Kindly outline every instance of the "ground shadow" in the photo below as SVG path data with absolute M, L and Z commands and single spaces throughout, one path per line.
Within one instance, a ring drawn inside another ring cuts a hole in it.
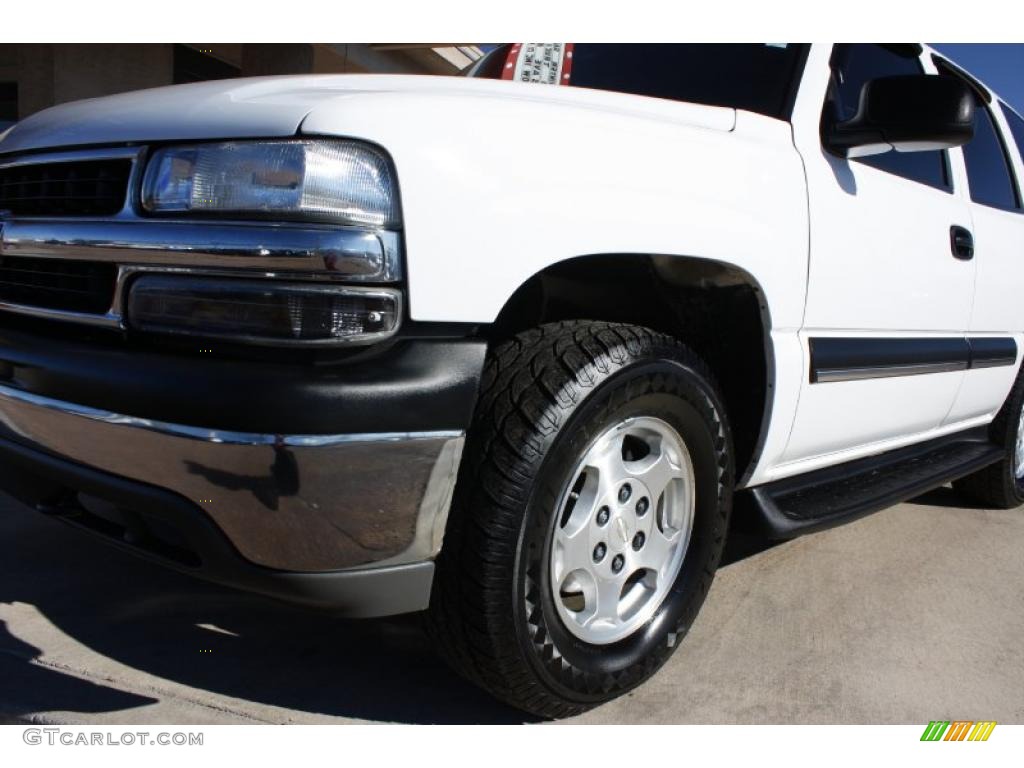
M 376 721 L 416 723 L 519 723 L 530 719 L 454 675 L 430 649 L 418 617 L 368 621 L 347 621 L 208 584 L 140 560 L 0 496 L 0 604 L 31 604 L 63 632 L 90 650 L 141 672 L 222 696 L 304 712 Z M 94 684 L 33 662 L 40 652 L 9 632 L 0 632 L 0 676 L 15 694 L 2 694 L 0 710 L 20 717 L 46 711 L 117 712 L 156 701 Z M 722 564 L 729 565 L 773 545 L 737 521 Z M 266 712 L 267 719 L 286 719 L 288 712 Z M 88 671 L 88 657 L 79 668 Z
M 220 695 L 306 712 L 378 721 L 418 723 L 515 723 L 529 719 L 456 676 L 430 651 L 417 617 L 368 621 L 347 621 L 214 586 L 132 557 L 0 496 L 0 610 L 15 602 L 32 605 L 63 632 L 92 651 L 147 674 Z M 156 701 L 111 688 L 104 688 L 33 662 L 40 652 L 6 630 L 0 633 L 0 677 L 4 682 L 0 711 L 19 717 L 46 710 L 92 713 L 121 711 Z M 270 720 L 288 716 L 281 712 L 268 714 Z
M 3 682 L 3 699 L 0 703 L 0 710 L 6 715 L 17 717 L 40 711 L 61 711 L 96 712 L 121 711 L 156 703 L 156 699 L 127 692 L 67 674 L 56 668 L 35 662 L 41 655 L 40 649 L 22 641 L 10 633 L 5 622 L 0 619 L 0 678 Z
M 947 508 L 969 508 L 976 505 L 972 500 L 957 492 L 950 485 L 934 489 L 906 502 L 909 504 Z
M 768 550 L 784 542 L 768 538 L 757 522 L 758 513 L 750 496 L 746 494 L 738 494 L 734 499 L 734 506 L 730 522 L 729 533 L 720 563 L 720 567 L 725 567 Z
M 756 532 L 732 531 L 727 541 L 719 567 L 723 568 L 768 550 L 785 542 L 778 540 L 771 540 Z

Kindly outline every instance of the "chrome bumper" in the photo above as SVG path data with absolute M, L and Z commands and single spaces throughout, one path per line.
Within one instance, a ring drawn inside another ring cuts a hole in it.
M 118 329 L 124 328 L 123 307 L 126 283 L 139 272 L 165 272 L 216 275 L 286 277 L 306 280 L 337 281 L 359 284 L 391 284 L 401 279 L 400 243 L 398 233 L 338 227 L 303 226 L 287 224 L 229 224 L 209 222 L 126 219 L 89 221 L 16 219 L 0 221 L 0 255 L 110 262 L 118 264 L 117 282 L 110 308 L 103 314 L 90 314 L 0 302 L 0 311 Z
M 283 571 L 320 572 L 393 566 L 430 561 L 440 549 L 463 443 L 462 431 L 333 435 L 273 435 L 210 430 L 121 415 L 39 396 L 0 384 L 0 439 L 115 475 L 170 491 L 202 509 L 243 557 L 253 564 Z

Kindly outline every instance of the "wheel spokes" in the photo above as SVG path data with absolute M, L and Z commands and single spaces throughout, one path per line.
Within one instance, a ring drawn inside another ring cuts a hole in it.
M 626 463 L 625 467 L 630 474 L 644 484 L 651 495 L 651 503 L 656 504 L 671 482 L 678 477 L 680 469 L 678 464 L 673 464 L 668 451 L 660 451 L 639 462 Z
M 664 533 L 654 526 L 642 549 L 637 554 L 636 562 L 640 566 L 654 572 L 659 578 L 663 576 L 661 572 L 670 561 L 672 552 L 679 541 L 681 534 L 677 531 L 669 531 Z
M 561 617 L 571 631 L 586 642 L 601 644 L 615 641 L 630 634 L 651 617 L 678 574 L 688 543 L 693 514 L 693 470 L 684 441 L 668 423 L 652 417 L 633 417 L 607 429 L 584 453 L 572 476 L 571 485 L 563 491 L 551 546 L 550 574 Z
M 614 625 L 618 622 L 619 616 L 620 585 L 614 582 L 598 580 L 595 592 L 596 601 L 592 611 L 588 611 L 588 616 L 582 626 L 591 627 L 596 624 Z
M 554 577 L 558 583 L 568 574 L 579 569 L 592 571 L 594 552 L 591 546 L 586 524 L 571 528 L 567 527 L 556 532 L 553 556 L 553 563 L 555 567 Z
M 1014 474 L 1017 479 L 1024 478 L 1024 410 L 1022 410 L 1021 416 L 1019 422 L 1016 442 Z

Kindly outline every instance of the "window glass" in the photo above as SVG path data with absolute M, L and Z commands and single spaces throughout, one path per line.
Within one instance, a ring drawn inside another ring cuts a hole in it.
M 0 127 L 4 122 L 12 123 L 18 119 L 18 86 L 17 82 L 0 82 Z
M 604 44 L 575 43 L 573 48 L 568 85 L 710 105 L 730 107 L 788 119 L 789 98 L 799 72 L 805 46 L 798 44 Z M 467 71 L 469 77 L 502 78 L 512 45 L 504 45 L 494 50 Z
M 1004 104 L 1001 107 L 1022 160 L 1024 160 L 1024 118 L 1023 118 Z
M 994 123 L 993 116 L 984 104 L 977 103 L 975 115 L 974 138 L 963 148 L 971 200 L 982 205 L 1012 210 L 1019 207 L 1017 192 L 1011 173 L 1005 150 Z
M 831 97 L 836 119 L 842 121 L 850 119 L 857 114 L 862 87 L 869 80 L 885 76 L 923 74 L 923 68 L 914 48 L 910 46 L 885 46 L 877 44 L 845 44 L 836 46 L 832 59 L 833 77 Z M 852 160 L 895 175 L 941 189 L 950 189 L 945 151 L 931 151 L 906 153 L 894 151 Z

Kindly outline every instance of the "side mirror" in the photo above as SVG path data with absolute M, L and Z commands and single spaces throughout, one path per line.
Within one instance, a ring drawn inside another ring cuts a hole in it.
M 867 81 L 862 88 L 857 112 L 851 119 L 824 126 L 823 140 L 827 149 L 838 156 L 850 158 L 880 154 L 894 149 L 901 152 L 927 151 L 951 148 L 965 144 L 973 138 L 975 98 L 966 84 L 953 77 L 929 75 L 906 75 L 885 77 Z

